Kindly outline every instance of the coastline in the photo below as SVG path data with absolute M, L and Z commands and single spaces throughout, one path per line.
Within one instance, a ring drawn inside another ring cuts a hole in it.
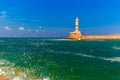
M 120 40 L 120 35 L 88 35 L 84 36 L 81 36 L 77 38 L 72 38 L 68 37 L 70 38 L 65 38 L 65 40 Z
M 120 35 L 98 35 L 100 36 L 94 35 L 89 35 L 91 36 L 87 35 L 89 36 L 82 36 L 82 38 L 80 39 L 85 40 L 120 40 Z
M 75 22 L 75 28 L 74 32 L 70 32 L 69 37 L 65 39 L 68 40 L 120 40 L 120 35 L 114 34 L 116 35 L 82 35 L 82 34 L 79 29 L 79 21 L 78 17 L 76 17 Z

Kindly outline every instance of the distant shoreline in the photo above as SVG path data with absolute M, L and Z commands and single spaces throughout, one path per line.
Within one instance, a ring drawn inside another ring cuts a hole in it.
M 76 17 L 75 22 L 75 28 L 74 32 L 70 32 L 69 36 L 70 37 L 65 39 L 72 40 L 120 40 L 120 35 L 115 35 L 117 34 L 111 35 L 82 35 L 82 34 L 79 29 L 79 21 L 78 17 Z
M 120 40 L 120 35 L 84 35 L 86 36 L 81 36 L 78 38 L 64 38 L 67 40 Z

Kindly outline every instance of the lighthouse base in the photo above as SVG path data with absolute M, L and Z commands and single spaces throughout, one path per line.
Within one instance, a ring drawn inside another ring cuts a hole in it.
M 70 32 L 69 38 L 72 39 L 82 39 L 82 35 L 81 35 L 80 31 L 73 31 L 75 32 Z

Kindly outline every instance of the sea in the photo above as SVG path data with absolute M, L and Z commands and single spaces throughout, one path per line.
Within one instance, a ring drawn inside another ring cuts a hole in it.
M 120 80 L 120 40 L 86 40 L 88 41 L 80 40 L 67 40 L 56 38 L 55 39 L 51 38 L 0 38 L 0 75 L 2 75 L 10 79 L 11 80 Z

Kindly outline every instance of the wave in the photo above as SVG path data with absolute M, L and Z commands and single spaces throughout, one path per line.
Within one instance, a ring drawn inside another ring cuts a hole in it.
M 7 63 L 8 65 L 9 61 L 4 60 L 0 60 L 0 65 L 3 65 Z
M 106 57 L 108 58 L 102 57 L 97 57 L 93 55 L 89 55 L 81 53 L 73 52 L 60 51 L 49 50 L 51 51 L 48 52 L 52 51 L 50 52 L 55 52 L 57 54 L 63 54 L 72 55 L 70 54 L 74 55 L 79 56 L 91 58 L 99 59 L 107 61 L 116 62 L 120 62 L 120 57 Z M 92 50 L 91 49 L 91 51 L 92 51 Z M 73 53 L 74 53 L 75 54 L 73 54 Z
M 97 57 L 92 55 L 80 54 L 75 54 L 83 57 L 94 58 L 99 59 L 107 61 L 116 62 L 120 62 L 120 57 L 112 57 L 108 58 L 102 57 Z
M 75 54 L 77 55 L 90 58 L 98 58 L 92 55 L 89 55 L 83 54 L 79 53 L 81 54 Z
M 117 46 L 113 46 L 112 49 L 119 50 L 120 50 L 120 47 Z
M 66 39 L 50 39 L 50 41 L 76 41 L 78 40 Z
M 10 79 L 11 80 L 50 80 L 50 78 L 48 77 L 41 76 L 41 78 L 37 78 L 34 73 L 34 69 L 30 70 L 26 68 L 16 67 L 13 65 L 15 63 L 11 63 L 8 61 L 4 60 L 0 60 L 0 75 L 2 75 Z M 5 65 L 10 65 L 8 66 Z
M 120 62 L 120 57 L 112 57 L 110 58 L 104 58 L 102 59 L 107 60 L 113 62 Z

